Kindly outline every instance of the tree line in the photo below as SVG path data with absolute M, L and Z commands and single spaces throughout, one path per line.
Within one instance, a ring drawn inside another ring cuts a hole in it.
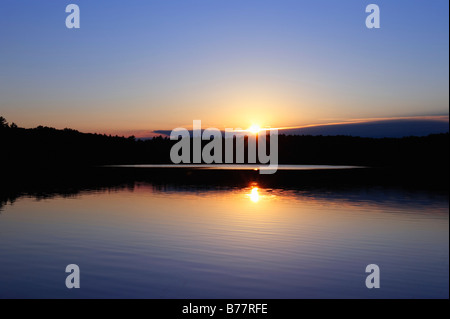
M 166 137 L 157 137 L 146 140 L 137 139 L 133 136 L 127 137 L 114 136 L 102 134 L 84 133 L 68 128 L 62 130 L 49 127 L 39 126 L 35 128 L 22 128 L 13 123 L 9 124 L 4 117 L 0 117 L 0 162 L 3 168 L 7 167 L 24 165 L 31 166 L 81 166 L 127 164 L 170 164 L 170 150 L 176 141 L 172 141 Z M 448 171 L 449 149 L 449 133 L 444 133 L 420 137 L 386 138 L 366 138 L 350 136 L 312 136 L 278 135 L 278 151 L 280 164 L 316 164 L 339 165 L 358 165 L 384 167 L 412 167 L 419 169 L 426 166 L 443 168 Z

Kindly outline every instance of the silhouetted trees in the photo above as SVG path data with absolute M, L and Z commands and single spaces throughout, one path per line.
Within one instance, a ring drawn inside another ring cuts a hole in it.
M 7 128 L 9 127 L 7 122 L 5 118 L 2 116 L 0 116 L 0 128 Z
M 69 128 L 62 130 L 41 126 L 31 129 L 21 128 L 14 124 L 9 125 L 4 117 L 0 117 L 0 163 L 3 169 L 7 167 L 24 165 L 42 167 L 64 166 L 72 169 L 82 166 L 124 164 L 145 164 L 170 163 L 170 150 L 175 141 L 162 137 L 145 140 L 137 139 L 133 136 L 123 137 L 100 134 L 83 133 Z M 449 133 L 419 137 L 391 138 L 364 138 L 348 136 L 279 136 L 279 164 L 317 164 L 340 165 L 356 165 L 386 167 L 411 167 L 415 169 L 419 169 L 424 166 L 445 168 L 448 172 L 449 148 Z

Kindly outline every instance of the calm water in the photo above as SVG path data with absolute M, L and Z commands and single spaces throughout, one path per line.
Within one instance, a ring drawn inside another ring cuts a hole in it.
M 179 168 L 183 169 L 187 168 L 192 169 L 201 169 L 224 170 L 254 170 L 267 169 L 268 165 L 248 164 L 217 164 L 213 165 L 207 164 L 136 164 L 134 165 L 107 165 L 106 167 L 138 168 L 149 168 L 160 169 L 173 168 L 171 169 Z M 278 170 L 299 171 L 297 170 L 333 170 L 340 169 L 345 170 L 349 169 L 362 168 L 362 166 L 329 165 L 289 165 L 281 164 L 276 166 Z
M 447 196 L 387 189 L 343 190 L 337 191 L 266 189 L 254 184 L 237 188 L 166 187 L 137 182 L 126 187 L 83 192 L 70 196 L 55 196 L 47 198 L 22 197 L 0 209 L 0 298 L 29 298 L 85 298 L 337 298 L 449 298 L 449 208 Z M 69 290 L 65 286 L 65 266 L 73 263 L 79 265 L 81 272 L 81 288 Z M 374 263 L 380 266 L 381 272 L 381 288 L 368 290 L 365 285 L 365 266 Z

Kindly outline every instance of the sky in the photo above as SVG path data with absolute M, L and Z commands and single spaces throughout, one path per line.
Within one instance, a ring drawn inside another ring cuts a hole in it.
M 109 133 L 129 133 L 192 126 L 192 120 L 201 120 L 204 127 L 231 128 L 246 128 L 255 124 L 261 126 L 286 127 L 345 122 L 357 119 L 449 116 L 449 2 L 445 0 L 424 1 L 388 0 L 320 0 L 310 1 L 288 0 L 131 0 L 0 0 L 0 115 L 24 128 L 42 125 L 60 128 L 68 127 L 86 132 Z M 367 29 L 365 23 L 366 17 L 365 6 L 374 2 L 380 7 L 381 29 Z M 80 29 L 67 29 L 65 7 L 72 3 L 79 5 L 81 13 Z

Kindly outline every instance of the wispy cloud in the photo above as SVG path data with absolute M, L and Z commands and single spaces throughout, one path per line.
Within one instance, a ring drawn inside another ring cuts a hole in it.
M 389 117 L 371 118 L 367 118 L 351 119 L 344 121 L 333 122 L 312 124 L 295 126 L 278 127 L 274 128 L 269 127 L 265 128 L 261 128 L 261 130 L 271 130 L 275 129 L 282 130 L 298 129 L 315 127 L 324 126 L 329 126 L 351 124 L 361 124 L 375 122 L 387 121 L 408 120 L 425 120 L 445 122 L 449 122 L 449 115 L 438 115 L 436 116 L 421 116 L 399 117 Z
M 343 121 L 332 121 L 324 123 L 317 123 L 305 125 L 276 127 L 261 127 L 260 130 L 263 131 L 272 130 L 276 129 L 280 131 L 320 127 L 326 127 L 343 125 L 354 124 L 362 124 L 379 122 L 396 121 L 428 121 L 449 122 L 449 115 L 434 115 L 432 116 L 416 116 L 394 117 L 365 118 L 350 119 Z M 171 129 L 164 130 L 117 130 L 106 133 L 109 134 L 123 136 L 129 136 L 133 135 L 137 138 L 150 138 L 158 136 L 169 136 Z M 192 123 L 185 126 L 179 126 L 190 130 L 192 129 Z M 249 129 L 243 129 L 242 132 L 247 132 Z

